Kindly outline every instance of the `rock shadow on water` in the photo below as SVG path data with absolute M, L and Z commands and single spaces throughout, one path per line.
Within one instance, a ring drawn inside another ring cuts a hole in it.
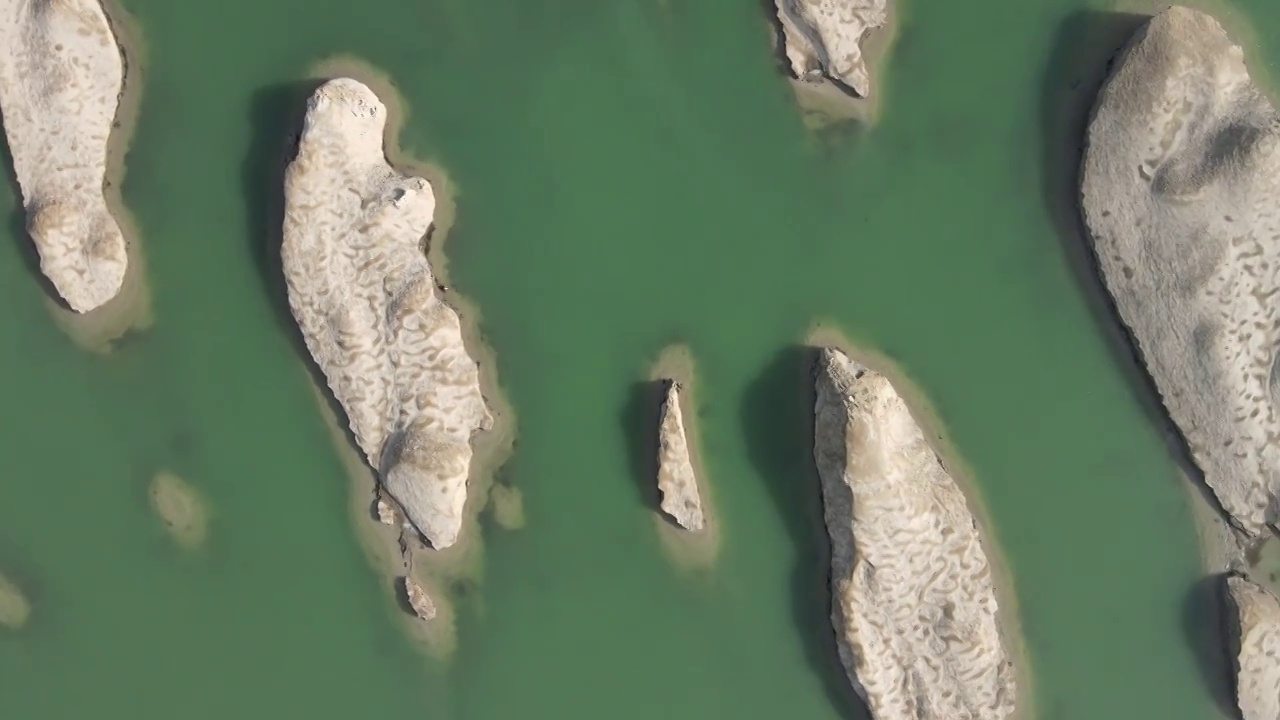
M 284 183 L 286 168 L 295 157 L 309 97 L 324 83 L 323 79 L 308 79 L 264 87 L 253 93 L 250 109 L 251 144 L 242 164 L 242 192 L 247 210 L 249 250 L 279 330 L 288 339 L 293 352 L 304 364 L 314 387 L 318 389 L 327 408 L 335 419 L 349 448 L 358 447 L 344 410 L 329 389 L 328 382 L 307 347 L 301 330 L 294 318 L 290 307 L 281 256 L 285 202 Z
M 13 170 L 14 164 L 7 142 L 0 142 L 0 162 L 7 168 L 6 175 L 13 200 L 13 205 L 8 224 L 9 233 L 16 243 L 18 254 L 29 276 L 35 280 L 45 297 L 56 306 L 59 311 L 69 313 L 73 311 L 41 269 L 39 254 L 34 243 L 28 234 L 26 224 L 26 212 L 23 206 L 21 190 Z
M 751 461 L 756 471 L 764 480 L 793 545 L 793 570 L 790 590 L 792 618 L 802 641 L 809 666 L 822 682 L 830 702 L 846 720 L 869 720 L 869 714 L 853 689 L 841 662 L 831 619 L 830 548 L 821 501 L 821 485 L 813 457 L 815 388 L 812 372 L 818 355 L 815 348 L 792 344 L 778 353 L 747 389 L 741 422 Z
M 1225 717 L 1234 718 L 1238 717 L 1234 683 L 1234 663 L 1231 653 L 1230 622 L 1227 613 L 1231 611 L 1226 601 L 1226 573 L 1216 573 L 1199 579 L 1187 591 L 1181 604 L 1183 637 L 1192 650 L 1208 691 L 1215 705 Z
M 1080 177 L 1090 118 L 1098 95 L 1127 44 L 1151 16 L 1124 12 L 1080 11 L 1065 18 L 1053 40 L 1042 83 L 1041 111 L 1043 199 L 1070 270 L 1088 305 L 1097 332 L 1105 338 L 1114 366 L 1120 369 L 1150 425 L 1159 429 L 1168 453 L 1195 490 L 1198 501 L 1217 523 L 1232 524 L 1194 461 L 1183 436 L 1169 418 L 1159 394 L 1143 363 L 1137 344 L 1121 320 L 1100 273 L 1080 205 Z M 1182 605 L 1182 636 L 1195 657 L 1207 689 L 1218 706 L 1230 717 L 1236 716 L 1231 669 L 1223 629 L 1222 575 L 1215 574 L 1197 582 L 1188 591 Z M 1220 551 L 1206 546 L 1206 552 L 1215 555 Z
M 630 386 L 621 419 L 623 432 L 626 439 L 631 475 L 639 497 L 645 509 L 658 515 L 666 522 L 675 527 L 674 521 L 661 511 L 659 490 L 656 481 L 658 470 L 659 427 L 662 406 L 665 400 L 666 388 L 662 381 L 637 381 Z
M 1157 390 L 1144 365 L 1137 344 L 1121 320 L 1100 273 L 1080 205 L 1080 179 L 1089 123 L 1097 96 L 1126 45 L 1151 16 L 1124 12 L 1080 11 L 1066 17 L 1053 40 L 1042 83 L 1041 116 L 1042 146 L 1042 196 L 1069 268 L 1086 301 L 1098 333 L 1104 337 L 1116 368 L 1120 369 L 1150 424 L 1160 430 L 1170 456 L 1204 499 L 1222 519 L 1228 518 L 1208 487 L 1181 433 L 1169 418 Z
M 325 389 L 323 395 L 330 410 L 340 419 L 347 439 L 356 448 L 354 437 L 345 421 L 346 414 L 329 391 L 327 381 L 312 358 L 290 308 L 281 257 L 285 200 L 284 181 L 286 168 L 296 155 L 308 99 L 322 83 L 318 78 L 263 87 L 253 93 L 250 110 L 251 143 L 242 165 L 242 190 L 249 224 L 246 235 L 249 240 L 249 250 L 280 332 L 288 338 L 296 356 L 302 358 L 316 387 Z

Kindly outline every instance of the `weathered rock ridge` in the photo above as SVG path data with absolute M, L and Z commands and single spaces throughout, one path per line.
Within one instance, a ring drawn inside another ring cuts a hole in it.
M 1234 613 L 1233 624 L 1238 632 L 1235 638 L 1235 653 L 1237 702 L 1244 720 L 1277 720 L 1280 716 L 1280 601 L 1269 591 L 1242 577 L 1232 576 L 1227 579 L 1227 594 Z
M 430 184 L 424 178 L 403 176 L 389 165 L 382 152 L 387 109 L 369 88 L 355 80 L 343 78 L 327 82 L 310 97 L 296 155 L 286 172 L 282 256 L 291 307 L 310 351 L 348 417 L 352 433 L 386 489 L 418 531 L 437 549 L 454 545 L 460 531 L 472 456 L 471 435 L 491 426 L 493 420 L 481 393 L 478 367 L 464 345 L 459 316 L 436 295 L 436 283 L 423 251 L 423 240 L 432 224 L 436 203 Z
M 785 54 L 797 78 L 804 79 L 825 76 L 865 98 L 871 93 L 871 79 L 863 56 L 862 43 L 866 35 L 887 22 L 887 0 L 775 0 L 777 16 L 782 32 Z
M 853 684 L 877 720 L 1001 720 L 1013 712 L 1016 694 L 1015 671 L 1000 630 L 993 573 L 962 491 L 943 466 L 902 399 L 886 378 L 862 366 L 836 349 L 822 349 L 817 366 L 814 455 L 822 483 L 825 519 L 832 542 L 832 615 L 841 656 Z
M 662 408 L 659 431 L 658 475 L 657 481 L 661 496 L 660 508 L 686 530 L 699 531 L 706 525 L 687 435 L 680 406 L 680 387 L 677 382 L 668 380 L 665 400 Z
M 1187 8 L 1173 7 L 1155 16 L 1134 37 L 1099 96 L 1090 125 L 1082 175 L 1082 208 L 1103 278 L 1172 419 L 1185 438 L 1194 459 L 1225 510 L 1250 534 L 1259 535 L 1276 519 L 1280 469 L 1280 420 L 1277 416 L 1277 345 L 1280 327 L 1280 118 L 1249 77 L 1241 51 L 1212 17 Z
M 86 312 L 105 304 L 120 291 L 128 262 L 124 236 L 103 195 L 109 141 L 124 80 L 124 60 L 99 0 L 0 0 L 0 113 L 27 215 L 27 229 L 39 252 L 42 270 L 73 311 Z

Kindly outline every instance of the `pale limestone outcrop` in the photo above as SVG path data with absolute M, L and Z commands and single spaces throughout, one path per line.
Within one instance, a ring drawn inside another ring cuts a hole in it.
M 73 310 L 85 313 L 111 300 L 121 288 L 127 264 L 125 238 L 103 195 L 109 143 L 124 78 L 124 60 L 99 0 L 0 0 L 0 114 L 27 216 L 27 229 L 39 252 L 42 271 Z
M 427 621 L 434 619 L 437 614 L 436 606 L 427 593 L 416 581 L 406 576 L 403 580 L 406 600 L 409 606 L 417 617 L 422 620 Z
M 1212 17 L 1194 10 L 1175 6 L 1155 16 L 1134 37 L 1099 96 L 1089 128 L 1082 175 L 1082 207 L 1102 276 L 1172 419 L 1185 438 L 1194 459 L 1225 510 L 1250 534 L 1259 535 L 1276 519 L 1280 472 L 1277 353 L 1280 336 L 1280 118 L 1249 77 L 1241 50 Z
M 993 574 L 963 493 L 941 463 L 903 400 L 886 378 L 857 363 L 837 349 L 822 349 L 817 366 L 814 456 L 821 479 L 826 523 L 831 537 L 833 619 L 841 657 L 856 691 L 863 697 L 876 720 L 1002 720 L 1014 710 L 1016 691 L 1015 671 L 1000 628 Z
M 862 42 L 869 33 L 884 25 L 888 16 L 888 0 L 775 0 L 778 21 L 781 27 L 785 54 L 797 79 L 808 79 L 823 75 L 845 86 L 860 96 L 867 97 L 871 89 L 870 75 L 863 57 Z
M 659 432 L 658 474 L 657 481 L 661 496 L 660 506 L 662 510 L 686 530 L 699 531 L 706 525 L 687 434 L 680 406 L 680 386 L 676 381 L 666 380 L 667 390 L 661 413 Z
M 414 526 L 437 550 L 454 544 L 461 528 L 472 453 L 471 435 L 493 423 L 481 393 L 478 365 L 465 348 L 458 314 L 437 296 L 434 277 L 424 254 L 423 241 L 433 221 L 436 203 L 430 184 L 424 178 L 403 176 L 388 164 L 382 151 L 387 108 L 366 85 L 343 77 L 323 84 L 310 98 L 296 156 L 286 171 L 282 257 L 291 308 L 309 349 L 347 415 L 355 439 L 384 486 Z
M 1244 720 L 1280 720 L 1280 601 L 1269 591 L 1242 577 L 1232 576 L 1227 579 L 1227 593 L 1230 603 L 1231 621 L 1238 634 L 1234 638 L 1237 702 Z

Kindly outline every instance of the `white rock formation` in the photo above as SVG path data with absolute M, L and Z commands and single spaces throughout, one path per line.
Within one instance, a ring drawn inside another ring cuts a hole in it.
M 1194 459 L 1223 506 L 1248 533 L 1258 535 L 1276 518 L 1280 471 L 1280 420 L 1277 416 L 1277 344 L 1280 339 L 1280 118 L 1248 77 L 1242 53 L 1213 18 L 1188 8 L 1173 7 L 1152 18 L 1135 36 L 1099 96 L 1089 130 L 1082 177 L 1082 204 L 1101 272 L 1170 415 L 1186 439 Z
M 817 366 L 814 456 L 822 482 L 825 516 L 832 544 L 832 616 L 841 656 L 853 685 L 867 703 L 875 720 L 1002 720 L 1015 709 L 1016 674 L 1001 634 L 993 574 L 963 493 L 940 462 L 905 403 L 886 378 L 858 364 L 836 349 L 823 349 Z
M 419 619 L 426 621 L 434 619 L 437 614 L 437 610 L 431 598 L 419 584 L 409 577 L 403 579 L 407 602 Z
M 660 508 L 686 530 L 701 531 L 705 525 L 705 520 L 685 427 L 680 406 L 680 385 L 674 381 L 668 380 L 666 397 L 662 408 L 659 431 L 658 475 L 657 481 L 661 496 Z
M 400 524 L 398 514 L 392 505 L 382 498 L 377 498 L 375 506 L 377 519 L 379 523 L 391 526 L 396 526 Z
M 291 307 L 309 349 L 347 415 L 356 440 L 385 487 L 418 530 L 439 550 L 455 543 L 461 527 L 472 453 L 471 435 L 493 421 L 481 393 L 477 364 L 465 350 L 458 314 L 440 300 L 422 247 L 436 208 L 433 191 L 426 179 L 401 175 L 385 161 L 382 143 L 388 110 L 367 86 L 345 77 L 327 82 L 310 98 L 296 158 L 287 169 L 285 183 L 286 210 L 282 254 Z
M 125 239 L 103 196 L 109 139 L 123 85 L 123 58 L 99 0 L 0 0 L 0 113 L 28 218 L 26 226 L 39 251 L 42 270 L 71 308 L 84 313 L 106 303 L 120 291 L 127 264 Z
M 785 53 L 797 78 L 806 79 L 822 74 L 847 87 L 861 97 L 870 95 L 870 77 L 862 52 L 861 42 L 870 32 L 884 25 L 887 20 L 887 0 L 775 0 L 777 15 L 782 30 Z
M 1233 623 L 1238 631 L 1236 641 L 1236 679 L 1237 701 L 1243 720 L 1277 720 L 1280 716 L 1280 602 L 1271 592 L 1240 576 L 1230 576 L 1227 581 Z

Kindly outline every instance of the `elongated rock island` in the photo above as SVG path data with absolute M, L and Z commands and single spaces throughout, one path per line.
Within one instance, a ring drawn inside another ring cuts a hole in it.
M 888 0 L 774 0 L 784 46 L 783 50 L 795 76 L 803 80 L 828 78 L 862 97 L 868 97 L 871 91 L 871 77 L 864 59 L 862 45 L 865 36 L 886 23 Z
M 1187 8 L 1173 7 L 1155 16 L 1135 35 L 1100 94 L 1090 123 L 1082 174 L 1081 202 L 1101 274 L 1171 417 L 1185 439 L 1195 461 L 1226 512 L 1250 535 L 1261 535 L 1276 518 L 1280 471 L 1280 419 L 1277 415 L 1277 344 L 1280 334 L 1280 118 L 1247 74 L 1242 51 L 1211 16 Z
M 39 252 L 41 269 L 73 311 L 86 312 L 104 304 L 120 291 L 128 262 L 124 235 L 103 194 L 108 157 L 108 145 L 124 80 L 124 60 L 100 0 L 0 0 L 0 114 L 27 216 L 27 229 Z
M 437 206 L 432 188 L 425 178 L 404 176 L 388 164 L 382 149 L 388 109 L 367 86 L 350 78 L 327 81 L 309 99 L 296 157 L 286 169 L 282 257 L 290 304 L 309 350 L 347 416 L 354 438 L 386 489 L 416 529 L 438 550 L 454 545 L 460 532 L 472 455 L 471 436 L 494 421 L 482 395 L 477 364 L 464 345 L 458 314 L 437 296 L 434 277 L 422 248 Z
M 994 580 L 974 517 L 959 486 L 943 466 L 907 406 L 887 378 L 854 361 L 838 349 L 823 348 L 817 362 L 814 456 L 821 480 L 825 519 L 831 539 L 833 614 L 840 654 L 852 683 L 877 720 L 1002 720 L 1014 711 L 1017 684 L 1013 664 L 1000 628 Z
M 706 525 L 699 490 L 680 404 L 681 388 L 675 380 L 666 380 L 666 396 L 662 407 L 659 431 L 658 476 L 657 481 L 661 495 L 660 508 L 686 530 L 699 531 Z
M 1227 594 L 1234 613 L 1230 618 L 1236 631 L 1234 643 L 1237 701 L 1243 720 L 1277 720 L 1280 716 L 1280 601 L 1269 591 L 1242 577 L 1233 575 L 1227 578 Z

